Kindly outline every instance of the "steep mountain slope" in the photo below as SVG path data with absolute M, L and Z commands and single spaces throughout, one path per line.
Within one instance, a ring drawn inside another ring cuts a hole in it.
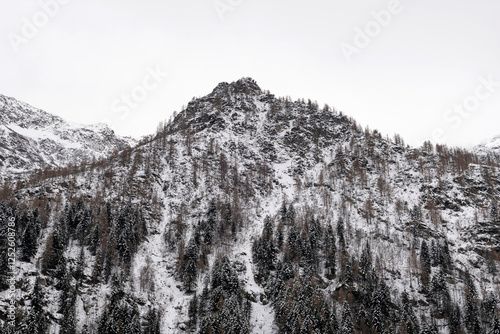
M 399 137 L 385 139 L 376 130 L 362 129 L 354 120 L 326 106 L 320 109 L 313 101 L 293 101 L 264 92 L 251 78 L 244 78 L 232 83 L 221 83 L 207 96 L 194 100 L 156 134 L 141 141 L 139 145 L 72 172 L 32 178 L 25 188 L 17 191 L 5 188 L 0 199 L 15 199 L 0 206 L 2 222 L 14 215 L 19 258 L 15 278 L 19 287 L 18 326 L 34 329 L 33 317 L 55 329 L 94 333 L 151 333 L 217 332 L 244 333 L 484 333 L 496 327 L 500 284 L 497 274 L 500 246 L 499 219 L 497 207 L 500 191 L 500 172 L 496 164 L 482 165 L 476 156 L 464 150 L 426 144 L 418 149 L 405 146 Z M 5 282 L 0 279 L 0 319 L 6 320 L 9 298 Z M 31 296 L 38 291 L 44 291 L 48 313 L 34 311 L 38 301 Z M 0 258 L 0 269 L 8 262 Z
M 133 139 L 116 136 L 113 131 L 104 124 L 90 125 L 89 126 L 71 123 L 65 121 L 59 117 L 53 115 L 12 98 L 0 95 L 0 168 L 2 178 L 47 167 L 62 167 L 69 163 L 78 164 L 84 161 L 107 156 L 116 150 L 121 150 L 134 143 Z

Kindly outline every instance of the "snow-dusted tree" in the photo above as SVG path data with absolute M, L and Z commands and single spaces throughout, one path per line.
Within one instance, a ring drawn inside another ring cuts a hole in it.
M 252 248 L 252 253 L 254 262 L 257 267 L 257 275 L 260 280 L 266 280 L 268 276 L 270 271 L 274 268 L 277 253 L 277 249 L 274 243 L 273 229 L 270 217 L 268 215 L 264 221 L 264 226 L 261 237 L 256 240 L 255 241 Z
M 470 334 L 481 334 L 482 330 L 480 325 L 479 318 L 478 310 L 476 302 L 470 293 L 466 293 L 465 314 L 464 322 L 466 327 L 469 331 Z
M 427 243 L 424 239 L 421 244 L 420 258 L 421 268 L 421 276 L 422 288 L 426 291 L 428 290 L 428 286 L 430 282 L 431 266 L 431 260 Z
M 500 322 L 497 316 L 495 315 L 492 322 L 492 327 L 488 334 L 500 334 Z
M 450 304 L 451 300 L 444 276 L 444 274 L 442 271 L 435 275 L 432 279 L 430 286 L 430 290 L 429 295 L 432 302 L 437 308 L 439 312 L 449 313 L 450 309 Z
M 158 310 L 154 308 L 152 308 L 147 313 L 142 334 L 160 334 L 160 316 Z
M 325 268 L 326 272 L 325 274 L 327 278 L 331 279 L 335 277 L 336 273 L 336 244 L 335 235 L 332 226 L 329 224 L 324 235 L 323 250 L 325 258 Z
M 215 262 L 212 272 L 210 290 L 203 294 L 201 298 L 200 309 L 200 333 L 235 333 L 248 334 L 250 331 L 250 304 L 244 301 L 244 295 L 237 275 L 226 256 Z
M 371 274 L 372 268 L 372 254 L 370 245 L 367 240 L 366 242 L 362 252 L 359 263 L 359 268 L 361 277 L 363 281 L 369 280 L 368 279 Z
M 462 316 L 461 312 L 460 307 L 459 305 L 453 305 L 451 308 L 451 312 L 449 316 L 448 326 L 450 333 L 451 334 L 459 334 L 463 333 L 462 326 Z
M 498 223 L 500 222 L 500 218 L 498 210 L 496 205 L 493 201 L 491 204 L 490 211 L 490 218 L 493 223 Z
M 61 218 L 56 222 L 54 227 L 53 232 L 47 239 L 45 250 L 43 254 L 41 259 L 42 267 L 42 273 L 46 274 L 53 273 L 57 266 L 60 262 L 62 257 L 64 256 L 64 252 L 68 243 L 69 239 L 66 222 L 65 219 Z M 62 278 L 60 277 L 56 276 L 56 278 Z
M 276 236 L 276 241 L 275 243 L 278 250 L 282 250 L 282 249 L 284 242 L 284 238 L 283 225 L 281 222 L 278 226 Z
M 284 201 L 283 200 L 282 205 L 279 211 L 279 212 L 281 223 L 286 224 L 287 222 L 287 213 L 286 202 Z
M 295 226 L 293 226 L 289 229 L 287 239 L 287 250 L 288 250 L 285 254 L 285 259 L 292 261 L 298 261 L 300 258 L 300 240 L 298 232 Z
M 77 296 L 75 288 L 70 286 L 67 290 L 63 290 L 63 298 L 67 298 L 65 300 L 61 300 L 61 309 L 63 316 L 60 323 L 60 334 L 76 334 L 76 298 Z
M 290 203 L 286 213 L 286 223 L 290 225 L 294 225 L 295 223 L 295 211 L 294 207 L 292 203 Z
M 84 247 L 80 247 L 80 252 L 77 264 L 75 270 L 74 275 L 77 280 L 79 280 L 83 279 L 84 275 L 85 263 L 85 256 Z
M 124 291 L 122 278 L 118 277 L 115 273 L 111 280 L 111 286 L 112 290 L 109 302 L 100 319 L 98 327 L 98 334 L 120 334 L 124 333 L 137 334 L 141 334 L 141 327 L 140 316 L 137 303 L 135 299 Z
M 345 253 L 346 249 L 345 232 L 345 228 L 343 220 L 340 216 L 337 223 L 337 234 L 339 247 L 342 252 Z
M 345 301 L 342 307 L 342 315 L 341 322 L 339 330 L 340 333 L 345 334 L 353 334 L 354 332 L 354 328 L 352 315 L 350 305 L 346 302 Z
M 184 286 L 188 292 L 192 291 L 196 288 L 197 274 L 197 263 L 199 255 L 199 246 L 193 237 L 189 242 L 189 243 L 184 253 L 182 266 L 180 268 L 180 275 L 182 279 Z
M 192 329 L 196 329 L 197 324 L 198 320 L 198 299 L 196 294 L 196 292 L 191 300 L 190 300 L 188 309 L 189 327 Z
M 32 257 L 36 254 L 38 248 L 38 244 L 37 240 L 40 233 L 41 227 L 41 223 L 39 214 L 37 209 L 34 211 L 28 210 L 24 212 L 21 218 L 21 225 L 24 225 L 25 227 L 21 237 L 22 253 L 21 259 L 29 262 Z
M 419 324 L 416 316 L 410 303 L 408 292 L 404 291 L 401 297 L 401 308 L 402 312 L 401 317 L 402 326 L 407 334 L 419 334 Z
M 31 304 L 29 308 L 25 314 L 23 318 L 23 322 L 21 326 L 23 333 L 34 333 L 41 334 L 48 333 L 48 329 L 50 325 L 50 320 L 45 310 L 47 303 L 46 297 L 40 284 L 39 279 L 37 279 L 34 286 L 33 291 L 31 295 Z

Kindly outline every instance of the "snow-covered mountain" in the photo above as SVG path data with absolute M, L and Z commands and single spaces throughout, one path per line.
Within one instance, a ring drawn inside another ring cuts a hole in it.
M 313 101 L 281 99 L 261 89 L 253 79 L 244 78 L 232 83 L 220 83 L 209 95 L 193 100 L 169 123 L 134 147 L 83 171 L 50 175 L 31 182 L 25 188 L 0 194 L 0 199 L 18 199 L 0 204 L 0 218 L 16 217 L 18 256 L 15 276 L 20 296 L 16 304 L 19 326 L 32 333 L 45 323 L 52 331 L 86 333 L 271 333 L 487 333 L 500 327 L 498 320 L 500 240 L 498 206 L 500 198 L 500 170 L 494 162 L 485 165 L 469 151 L 427 144 L 418 149 L 405 146 L 400 137 L 384 138 L 378 131 L 360 127 L 353 119 L 327 106 L 320 107 Z M 0 320 L 6 320 L 9 302 L 5 273 L 7 251 L 0 253 Z M 39 312 L 42 301 L 47 305 Z
M 498 135 L 490 140 L 483 143 L 475 147 L 474 146 L 473 152 L 482 157 L 485 158 L 489 157 L 497 161 L 500 161 L 500 135 Z
M 109 155 L 114 151 L 120 151 L 129 146 L 134 144 L 134 139 L 119 137 L 105 124 L 83 125 L 68 122 L 57 116 L 52 115 L 44 111 L 12 98 L 0 95 L 0 167 L 2 179 L 8 177 L 46 167 L 62 167 L 68 164 L 79 164 L 83 161 L 90 161 L 94 158 L 101 158 Z

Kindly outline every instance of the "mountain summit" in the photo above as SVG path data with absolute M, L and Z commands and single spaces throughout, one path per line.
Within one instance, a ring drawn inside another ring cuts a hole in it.
M 262 92 L 255 80 L 249 77 L 245 77 L 229 84 L 226 82 L 219 83 L 213 91 L 212 94 L 225 94 L 229 93 L 232 94 L 236 94 L 240 93 L 248 95 L 258 95 Z

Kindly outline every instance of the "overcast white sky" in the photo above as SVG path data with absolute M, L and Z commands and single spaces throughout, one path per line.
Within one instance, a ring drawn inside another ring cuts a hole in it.
M 253 77 L 261 87 L 277 95 L 316 100 L 322 105 L 326 103 L 385 134 L 400 133 L 409 144 L 418 145 L 428 139 L 469 147 L 500 133 L 500 2 L 492 0 L 392 0 L 339 1 L 335 0 L 197 0 L 181 1 L 159 0 L 19 0 L 2 2 L 0 6 L 0 25 L 2 32 L 0 43 L 0 94 L 12 96 L 71 121 L 82 123 L 108 122 L 119 134 L 139 136 L 152 133 L 159 121 L 166 119 L 194 97 L 206 95 L 221 81 L 231 82 L 245 76 Z M 161 72 L 156 81 L 150 75 L 151 70 Z M 133 94 L 132 101 L 126 102 L 124 96 Z

